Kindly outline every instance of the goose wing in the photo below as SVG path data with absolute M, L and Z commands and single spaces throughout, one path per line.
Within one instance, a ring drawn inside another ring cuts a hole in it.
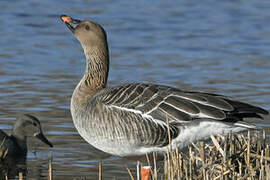
M 259 107 L 236 101 L 231 100 L 228 98 L 220 95 L 214 94 L 195 92 L 188 92 L 167 86 L 150 84 L 139 84 L 129 84 L 112 88 L 107 88 L 100 93 L 101 100 L 107 107 L 114 108 L 113 112 L 118 114 L 119 119 L 125 119 L 124 122 L 119 122 L 119 124 L 130 126 L 121 129 L 132 127 L 136 127 L 139 132 L 140 140 L 144 145 L 148 145 L 163 146 L 169 144 L 168 129 L 170 132 L 170 138 L 174 139 L 179 133 L 179 129 L 177 128 L 177 124 L 187 123 L 194 120 L 207 119 L 226 122 L 234 122 L 241 121 L 245 118 L 253 117 L 257 118 L 261 118 L 261 114 L 268 114 L 267 111 Z
M 206 93 L 181 91 L 181 90 L 167 86 L 150 84 L 128 84 L 115 88 L 113 88 L 106 92 L 102 101 L 106 104 L 128 109 L 131 110 L 137 110 L 143 115 L 147 115 L 165 122 L 167 118 L 169 122 L 176 121 L 181 122 L 190 121 L 196 119 L 211 119 L 219 121 L 234 122 L 240 121 L 244 118 L 252 118 L 250 117 L 261 118 L 261 114 L 265 115 L 269 112 L 259 107 L 238 101 L 234 101 L 222 95 Z

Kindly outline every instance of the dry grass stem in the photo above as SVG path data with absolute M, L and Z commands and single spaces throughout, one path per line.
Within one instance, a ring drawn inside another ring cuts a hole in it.
M 102 164 L 103 163 L 99 162 L 99 178 L 97 179 L 102 180 Z
M 134 180 L 134 178 L 131 172 L 131 171 L 128 167 L 127 165 L 126 168 L 129 174 L 131 180 Z

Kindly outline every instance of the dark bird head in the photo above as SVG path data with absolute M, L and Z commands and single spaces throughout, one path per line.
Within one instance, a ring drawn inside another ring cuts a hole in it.
M 24 114 L 18 118 L 17 119 L 13 127 L 13 135 L 18 138 L 24 140 L 26 140 L 27 137 L 35 137 L 42 141 L 44 143 L 50 146 L 51 147 L 53 147 L 52 143 L 45 137 L 42 131 L 41 125 L 38 119 L 34 116 L 28 114 Z

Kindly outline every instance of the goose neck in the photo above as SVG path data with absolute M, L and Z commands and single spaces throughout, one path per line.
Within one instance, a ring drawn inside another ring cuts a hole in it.
M 108 74 L 109 68 L 109 63 L 108 48 L 106 47 L 93 47 L 90 49 L 85 50 L 86 60 L 86 66 L 85 73 L 82 80 L 83 80 L 83 85 L 88 87 L 92 89 L 101 89 L 106 87 Z

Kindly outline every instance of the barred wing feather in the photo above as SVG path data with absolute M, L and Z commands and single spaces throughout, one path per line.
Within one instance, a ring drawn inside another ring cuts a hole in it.
M 187 124 L 196 121 L 204 120 L 206 119 L 224 122 L 234 123 L 250 117 L 261 118 L 260 114 L 268 114 L 268 112 L 261 108 L 244 103 L 232 100 L 224 96 L 213 94 L 197 92 L 187 92 L 174 88 L 166 86 L 150 84 L 143 84 L 140 83 L 136 84 L 127 84 L 119 87 L 107 88 L 98 95 L 103 103 L 107 106 L 118 110 L 136 114 L 136 119 L 134 116 L 132 120 L 145 125 L 140 135 L 146 137 L 148 142 L 144 142 L 144 145 L 166 146 L 169 142 L 168 129 L 170 130 L 170 134 L 172 139 L 176 137 L 180 133 L 176 125 Z M 169 121 L 169 129 L 167 126 Z
M 107 94 L 103 98 L 103 102 L 108 105 L 112 105 L 140 111 L 142 114 L 149 115 L 165 122 L 167 117 L 171 121 L 179 121 L 179 122 L 205 118 L 222 121 L 231 122 L 241 121 L 244 118 L 254 117 L 258 118 L 262 114 L 268 114 L 268 112 L 261 108 L 244 103 L 232 100 L 224 96 L 213 94 L 197 92 L 187 92 L 166 86 L 149 84 L 141 84 L 129 84 L 114 88 L 108 89 L 110 90 L 103 93 Z

